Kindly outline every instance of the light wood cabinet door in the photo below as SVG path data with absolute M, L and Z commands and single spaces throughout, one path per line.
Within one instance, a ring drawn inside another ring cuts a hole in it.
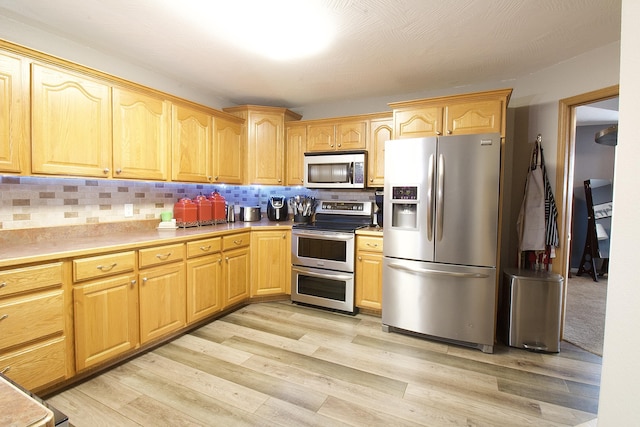
M 242 128 L 240 123 L 234 122 L 216 116 L 214 130 L 214 150 L 213 161 L 214 165 L 213 169 L 214 183 L 239 184 L 243 183 L 245 149 L 242 136 Z
M 445 108 L 445 134 L 450 135 L 454 135 L 473 134 L 501 132 L 502 112 L 504 103 L 500 100 L 485 100 L 473 102 L 463 102 L 447 105 Z
M 81 370 L 99 364 L 137 347 L 139 343 L 138 304 L 138 287 L 134 273 L 100 280 L 76 287 L 73 291 L 74 301 L 75 345 L 76 353 L 76 369 Z
M 394 130 L 393 134 L 395 139 L 404 138 L 413 138 L 420 137 L 442 135 L 443 108 L 438 106 L 432 106 L 402 110 L 394 110 Z
M 306 143 L 307 139 L 306 134 L 306 125 L 292 125 L 287 127 L 286 136 L 286 145 L 285 149 L 286 153 L 286 185 L 295 186 L 301 186 L 304 182 L 304 154 L 306 147 Z
M 25 65 L 23 59 L 10 53 L 0 52 L 0 172 L 17 173 L 28 173 L 29 143 L 29 118 L 28 77 L 24 76 Z
M 284 180 L 284 119 L 282 114 L 272 114 L 251 112 L 249 116 L 248 131 L 248 184 L 277 185 L 282 185 Z
M 252 266 L 251 297 L 270 295 L 290 294 L 291 290 L 291 230 L 270 230 L 268 231 L 253 231 L 251 238 L 251 248 L 253 259 Z
M 243 301 L 249 297 L 249 286 L 251 266 L 250 261 L 250 250 L 248 246 L 223 252 L 223 308 L 229 307 Z
M 180 262 L 144 270 L 139 273 L 139 305 L 140 339 L 141 344 L 160 338 L 183 327 L 186 322 L 185 283 L 185 262 Z
M 336 125 L 336 150 L 364 150 L 366 147 L 368 121 L 345 121 Z
M 331 151 L 335 150 L 336 141 L 335 130 L 335 126 L 331 124 L 332 125 L 308 125 L 307 130 L 307 142 L 306 151 L 310 152 L 325 151 Z
M 113 178 L 144 179 L 164 181 L 169 179 L 171 118 L 170 113 L 170 103 L 161 98 L 140 92 L 119 88 L 113 88 Z
M 386 141 L 393 139 L 393 117 L 384 119 L 372 119 L 370 122 L 370 136 L 369 143 L 367 147 L 368 155 L 368 187 L 384 187 L 384 145 Z
M 213 116 L 199 110 L 182 105 L 172 104 L 172 180 L 191 182 L 213 182 L 212 168 L 213 154 Z
M 112 154 L 111 107 L 110 87 L 106 84 L 56 67 L 37 64 L 32 64 L 32 173 L 38 174 L 74 175 L 92 177 L 111 177 Z
M 187 323 L 192 323 L 205 318 L 221 310 L 222 306 L 221 294 L 222 288 L 222 254 L 218 254 L 199 257 L 187 261 Z
M 377 311 L 381 311 L 382 307 L 382 284 L 383 262 L 383 237 L 361 236 L 356 236 L 356 243 L 355 288 L 355 305 L 361 308 L 370 309 Z

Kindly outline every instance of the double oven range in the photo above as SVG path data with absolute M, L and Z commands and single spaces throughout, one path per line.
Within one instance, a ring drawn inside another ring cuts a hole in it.
M 345 201 L 320 201 L 316 210 L 315 221 L 309 224 L 294 223 L 292 231 L 292 285 L 291 298 L 293 302 L 326 308 L 352 314 L 357 313 L 354 303 L 355 295 L 354 277 L 355 253 L 355 229 L 369 226 L 372 222 L 373 202 Z

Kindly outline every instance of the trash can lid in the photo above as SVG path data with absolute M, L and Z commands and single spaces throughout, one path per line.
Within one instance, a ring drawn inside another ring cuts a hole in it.
M 505 275 L 515 278 L 524 279 L 531 279 L 547 281 L 560 282 L 564 280 L 562 276 L 558 274 L 546 271 L 537 271 L 525 269 L 509 268 L 504 270 Z

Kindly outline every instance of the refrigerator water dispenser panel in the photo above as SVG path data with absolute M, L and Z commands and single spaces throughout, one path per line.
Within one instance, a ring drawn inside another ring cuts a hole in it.
M 417 229 L 418 225 L 418 194 L 419 190 L 417 186 L 392 186 L 392 227 L 408 229 Z

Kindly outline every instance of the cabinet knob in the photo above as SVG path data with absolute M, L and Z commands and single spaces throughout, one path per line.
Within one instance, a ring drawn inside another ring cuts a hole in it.
M 280 183 L 282 182 L 282 179 L 280 178 L 278 178 L 277 182 Z
M 216 175 L 214 179 L 217 181 L 218 181 L 219 177 L 217 176 Z
M 137 282 L 135 279 L 133 280 L 131 280 L 131 285 L 135 285 Z
M 338 147 L 341 147 L 341 144 L 337 144 Z
M 207 180 L 208 178 L 208 181 L 212 181 L 213 177 L 212 176 L 208 176 Z
M 122 169 L 118 168 L 117 170 L 116 168 L 116 174 L 120 174 L 122 173 Z
M 451 130 L 447 130 L 447 134 L 450 135 L 453 133 Z
M 104 167 L 103 172 L 105 175 L 109 174 L 110 170 L 109 168 L 105 168 Z
M 443 134 L 441 133 L 443 132 L 439 131 L 434 132 L 437 134 L 435 135 L 439 135 L 438 136 Z
M 6 282 L 2 282 L 1 284 L 0 282 L 0 288 L 3 288 L 8 285 L 7 284 Z
M 222 258 L 220 258 L 216 261 L 220 264 L 222 262 Z
M 286 239 L 286 234 L 283 234 L 282 237 L 284 239 Z
M 229 261 L 229 257 L 225 257 L 225 259 L 228 263 Z
M 147 282 L 148 280 L 148 278 L 144 277 L 142 280 L 143 284 Z
M 358 256 L 358 260 L 361 261 L 362 261 L 362 257 L 360 256 Z
M 370 178 L 370 182 L 373 182 L 373 178 Z

